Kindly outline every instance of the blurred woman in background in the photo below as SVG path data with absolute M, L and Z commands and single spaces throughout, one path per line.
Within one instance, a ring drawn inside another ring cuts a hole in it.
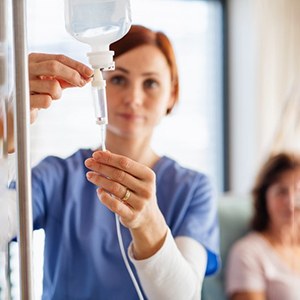
M 233 246 L 229 255 L 226 273 L 226 287 L 228 296 L 232 300 L 293 300 L 300 299 L 300 176 L 300 155 L 286 153 L 280 153 L 269 158 L 262 168 L 259 174 L 253 190 L 254 213 L 252 221 L 252 231 Z

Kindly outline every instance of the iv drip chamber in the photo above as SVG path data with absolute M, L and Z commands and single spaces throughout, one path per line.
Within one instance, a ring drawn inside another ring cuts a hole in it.
M 107 109 L 106 90 L 106 82 L 103 78 L 102 73 L 99 69 L 95 69 L 94 72 L 94 76 L 93 80 L 91 84 L 92 86 L 92 95 L 93 99 L 96 122 L 99 125 L 107 125 L 108 123 Z

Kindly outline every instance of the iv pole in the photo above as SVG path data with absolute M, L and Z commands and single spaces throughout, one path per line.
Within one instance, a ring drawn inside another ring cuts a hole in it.
M 22 300 L 30 300 L 34 299 L 33 286 L 32 261 L 32 208 L 31 185 L 31 173 L 29 153 L 29 134 L 30 114 L 29 109 L 30 105 L 29 101 L 28 65 L 26 25 L 26 0 L 12 0 L 13 30 L 15 70 L 15 104 L 14 109 L 15 143 L 17 170 L 17 190 L 19 217 L 18 223 L 19 229 L 18 239 L 19 245 L 20 271 L 20 296 Z

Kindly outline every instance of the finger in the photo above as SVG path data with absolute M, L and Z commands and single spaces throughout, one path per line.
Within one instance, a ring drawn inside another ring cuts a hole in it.
M 115 196 L 120 199 L 125 195 L 127 188 L 121 184 L 111 180 L 106 177 L 102 176 L 95 172 L 91 171 L 90 171 L 88 172 L 87 172 L 86 176 L 88 180 L 97 186 L 100 186 L 111 194 Z
M 68 88 L 71 87 L 75 87 L 73 86 L 75 85 L 71 84 L 63 79 L 57 77 L 51 76 L 40 75 L 39 77 L 35 76 L 31 77 L 31 80 L 37 80 L 38 77 L 38 80 L 53 80 L 57 81 L 62 89 Z M 85 80 L 85 83 L 92 81 L 92 78 L 90 78 Z
M 66 81 L 62 79 L 59 78 L 55 79 L 59 82 L 62 89 L 73 87 L 73 85 L 72 85 Z M 93 78 L 88 78 L 90 79 L 86 79 L 85 82 L 88 83 L 93 80 L 91 79 Z
M 85 161 L 85 166 L 91 170 L 98 173 L 111 180 L 119 183 L 127 187 L 132 190 L 140 189 L 139 188 L 139 186 L 143 184 L 141 180 L 122 170 L 106 165 L 100 163 L 93 158 L 90 158 Z
M 98 196 L 100 201 L 109 209 L 113 212 L 117 214 L 121 217 L 125 219 L 132 219 L 134 214 L 133 210 L 127 204 L 122 202 L 123 201 L 119 201 L 110 195 L 108 192 L 101 188 L 100 187 L 97 191 Z
M 36 94 L 34 93 L 41 94 L 49 94 L 53 100 L 54 98 L 55 100 L 60 98 L 62 93 L 62 89 L 59 82 L 56 80 L 30 80 L 30 90 L 31 94 Z
M 64 55 L 51 54 L 35 53 L 31 53 L 29 56 L 29 63 L 33 62 L 36 63 L 41 63 L 47 61 L 57 61 L 64 65 L 65 65 L 75 70 L 80 73 L 81 76 L 85 78 L 90 78 L 93 74 L 93 70 L 91 69 L 87 66 L 83 64 Z
M 125 196 L 128 189 L 126 187 L 119 183 L 113 181 L 94 172 L 88 172 L 86 175 L 87 179 L 91 182 L 97 186 L 99 186 L 110 194 L 114 196 L 120 200 L 123 200 L 124 196 Z M 129 189 L 130 195 L 128 199 L 124 200 L 128 205 L 136 210 L 138 210 L 142 209 L 143 205 L 143 201 L 141 201 L 135 192 Z
M 153 171 L 149 168 L 126 157 L 120 155 L 114 154 L 108 151 L 97 151 L 93 153 L 93 157 L 97 162 L 117 168 L 126 172 L 130 174 L 135 177 L 145 181 L 151 181 L 155 179 L 155 175 Z
M 130 172 L 113 167 L 110 165 L 106 165 L 102 163 L 99 163 L 95 158 L 91 158 L 86 160 L 85 165 L 90 169 L 95 172 L 97 172 L 110 179 L 119 183 L 128 188 L 136 194 L 139 198 L 148 199 L 152 199 L 155 192 L 155 182 L 156 184 L 155 174 L 152 170 L 140 164 L 138 164 L 131 160 L 128 160 L 134 163 L 134 165 L 138 165 L 138 172 L 136 172 L 135 168 L 128 168 Z M 139 173 L 141 168 L 143 170 L 142 173 L 143 178 L 139 178 L 134 172 Z M 106 153 L 111 154 L 113 153 L 107 152 L 97 151 L 101 154 Z M 114 155 L 121 159 L 126 158 L 122 156 Z M 112 165 L 119 165 L 113 163 Z M 120 198 L 119 194 L 116 195 Z
M 119 186 L 115 186 L 113 190 L 109 190 L 115 195 L 120 198 L 124 197 L 127 187 L 137 197 L 131 197 L 131 201 L 133 207 L 140 208 L 139 204 L 135 204 L 135 200 L 141 203 L 141 199 L 147 200 L 151 200 L 155 195 L 155 176 L 153 176 L 148 180 L 143 180 L 132 175 L 122 170 L 106 165 L 99 163 L 93 158 L 88 158 L 85 162 L 86 167 L 93 171 L 92 172 L 88 172 L 87 177 L 94 174 L 95 176 L 91 181 L 96 185 L 101 186 L 105 183 L 107 183 L 104 178 L 109 178 L 109 184 L 116 183 L 120 184 Z M 95 175 L 100 175 L 98 177 Z
M 44 94 L 36 94 L 30 96 L 30 106 L 33 111 L 36 109 L 41 109 L 41 108 L 45 109 L 49 107 L 50 107 L 51 103 L 52 103 L 52 99 L 50 95 Z
M 71 86 L 76 86 L 80 87 L 84 86 L 87 82 L 77 71 L 57 61 L 53 60 L 50 60 L 39 63 L 32 64 L 28 67 L 30 67 L 30 74 L 31 78 L 40 78 L 40 76 L 44 76 L 48 77 L 55 78 L 68 82 Z

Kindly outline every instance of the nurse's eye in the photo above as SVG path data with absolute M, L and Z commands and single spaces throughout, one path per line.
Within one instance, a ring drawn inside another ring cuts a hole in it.
M 126 79 L 125 77 L 120 75 L 116 75 L 116 76 L 111 77 L 109 80 L 110 83 L 114 85 L 125 85 L 126 83 Z
M 148 79 L 144 81 L 144 87 L 148 88 L 149 89 L 154 89 L 158 87 L 159 86 L 159 82 L 156 80 L 152 79 Z
M 276 192 L 278 192 L 276 194 L 280 196 L 284 196 L 288 194 L 289 190 L 287 188 L 283 187 L 279 187 Z

